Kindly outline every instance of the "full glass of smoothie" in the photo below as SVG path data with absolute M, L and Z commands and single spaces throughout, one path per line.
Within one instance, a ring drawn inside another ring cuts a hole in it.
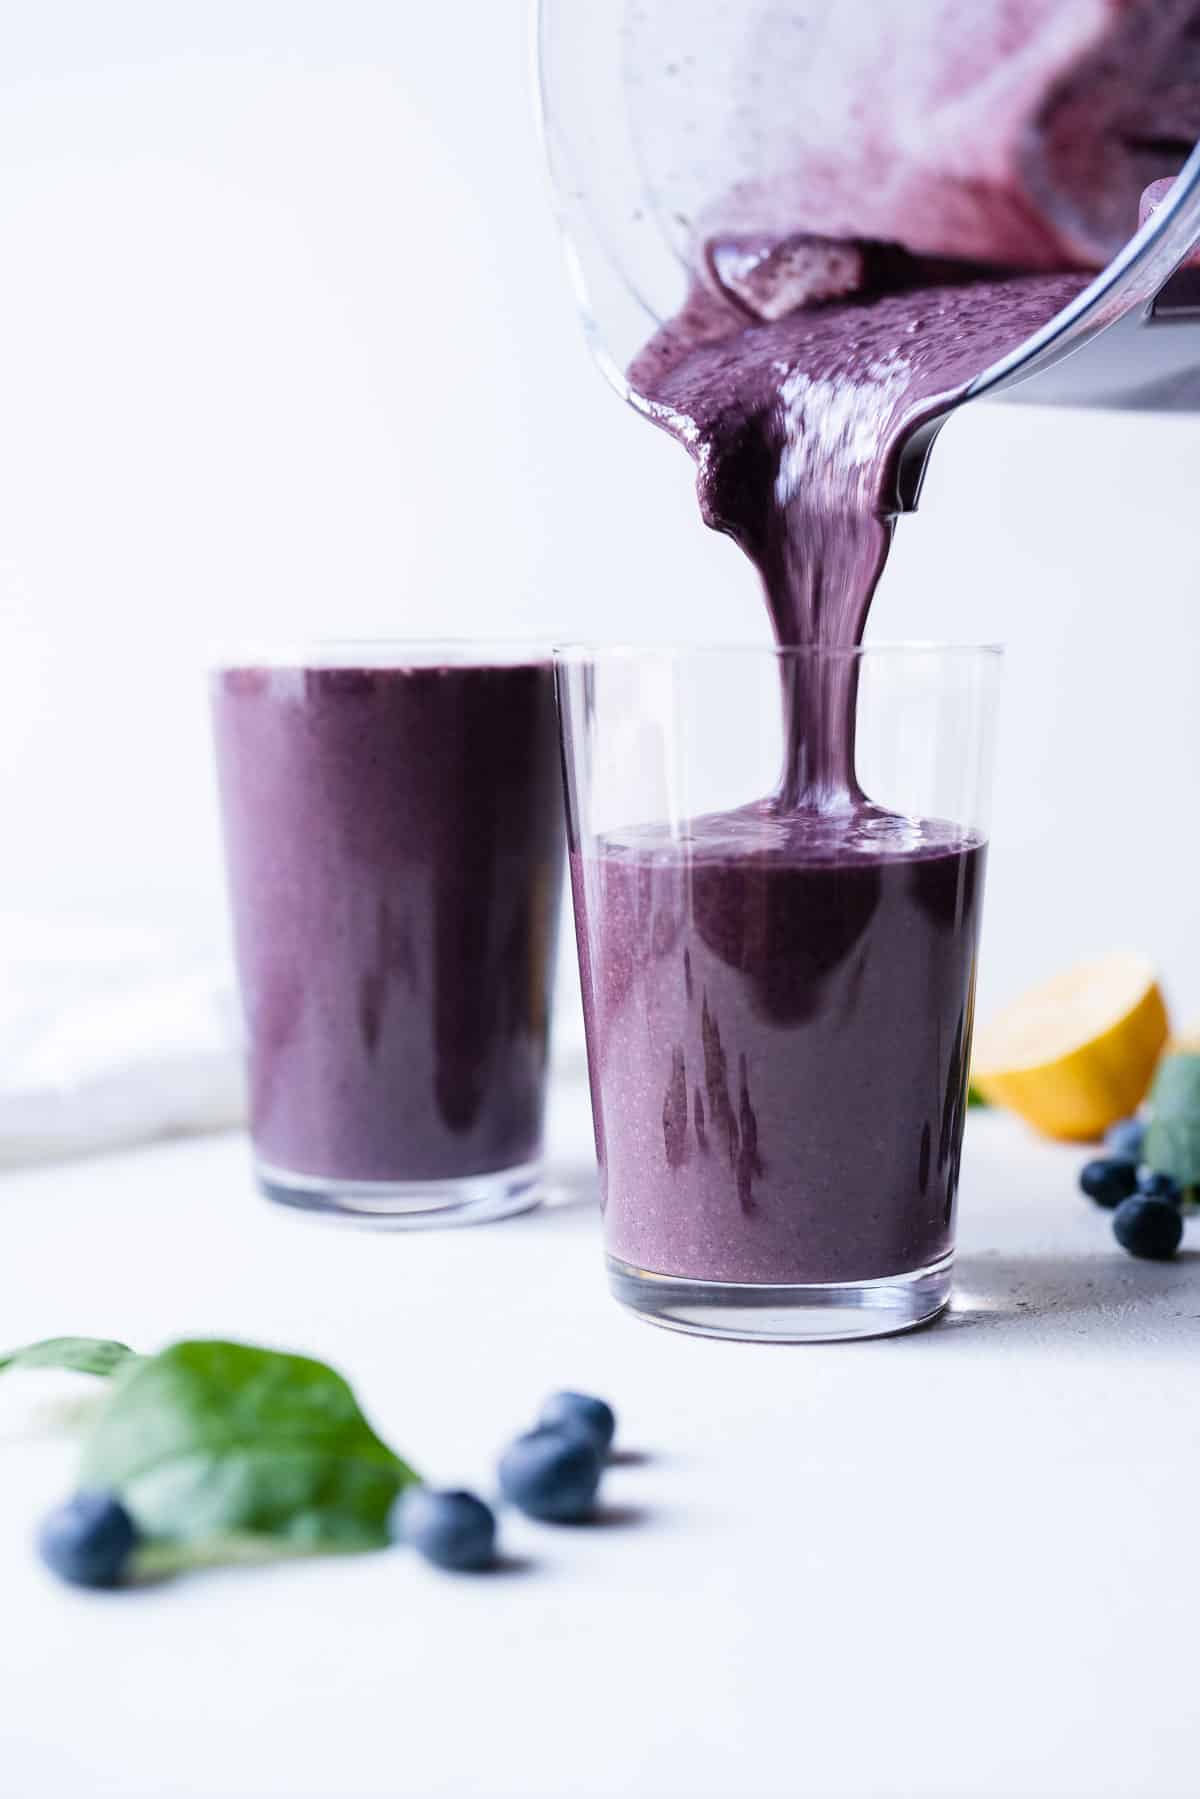
M 467 1222 L 502 1216 L 529 1206 L 537 1195 L 552 979 L 564 850 L 560 765 L 552 664 L 547 652 L 500 644 L 348 643 L 229 658 L 211 672 L 211 695 L 235 945 L 244 1013 L 253 1144 L 258 1182 L 269 1197 L 310 1208 L 388 1217 L 394 1223 Z
M 557 654 L 573 890 L 609 1277 L 616 1298 L 655 1323 L 721 1337 L 797 1341 L 877 1336 L 932 1319 L 949 1299 L 975 991 L 999 654 L 994 648 L 866 647 L 848 649 L 566 649 Z

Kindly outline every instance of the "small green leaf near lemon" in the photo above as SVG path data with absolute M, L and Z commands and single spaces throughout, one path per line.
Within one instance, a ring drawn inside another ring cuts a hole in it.
M 1200 1187 L 1200 1054 L 1192 1050 L 1166 1054 L 1159 1066 L 1150 1094 L 1150 1122 L 1146 1136 L 1144 1153 L 1146 1162 L 1155 1171 L 1170 1174 L 1184 1190 Z

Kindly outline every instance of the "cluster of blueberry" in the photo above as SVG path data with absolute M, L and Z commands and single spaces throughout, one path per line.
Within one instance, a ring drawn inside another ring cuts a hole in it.
M 1177 1251 L 1183 1235 L 1183 1208 L 1188 1196 L 1172 1176 L 1143 1166 L 1145 1128 L 1138 1119 L 1126 1119 L 1113 1126 L 1104 1138 L 1108 1155 L 1087 1162 L 1080 1174 L 1080 1187 L 1096 1204 L 1113 1211 L 1113 1232 L 1119 1244 L 1136 1258 L 1167 1260 Z
M 562 1391 L 546 1401 L 533 1430 L 518 1437 L 501 1456 L 498 1469 L 499 1490 L 506 1501 L 536 1519 L 560 1522 L 582 1521 L 591 1512 L 615 1432 L 615 1413 L 602 1398 Z M 77 1494 L 46 1517 L 36 1540 L 42 1560 L 55 1573 L 73 1585 L 112 1587 L 124 1578 L 141 1539 L 136 1523 L 116 1493 L 90 1491 Z M 389 1519 L 389 1534 L 442 1568 L 479 1571 L 495 1563 L 496 1521 L 491 1506 L 467 1491 L 440 1491 L 417 1485 L 404 1490 L 395 1501 Z
M 498 1463 L 498 1484 L 503 1499 L 536 1520 L 579 1523 L 591 1513 L 617 1424 L 612 1408 L 601 1398 L 565 1391 L 548 1398 L 533 1430 L 515 1438 Z M 411 1546 L 437 1566 L 457 1570 L 483 1570 L 495 1561 L 496 1521 L 491 1507 L 473 1493 L 412 1487 L 397 1497 L 389 1522 L 393 1539 Z

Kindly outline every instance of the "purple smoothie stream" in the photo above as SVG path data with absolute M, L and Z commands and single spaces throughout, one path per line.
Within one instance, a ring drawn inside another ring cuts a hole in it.
M 1091 279 L 1078 268 L 1036 273 L 957 262 L 962 208 L 938 225 L 936 181 L 923 179 L 909 247 L 833 234 L 723 236 L 700 245 L 687 304 L 646 346 L 628 373 L 645 412 L 693 454 L 703 519 L 734 538 L 759 570 L 777 643 L 814 653 L 782 659 L 785 760 L 777 790 L 734 811 L 693 820 L 681 835 L 653 825 L 606 833 L 571 856 L 608 1253 L 629 1272 L 756 1286 L 862 1282 L 929 1269 L 950 1252 L 965 1109 L 985 847 L 971 829 L 939 819 L 901 818 L 874 804 L 856 777 L 856 655 L 893 535 L 900 454 L 912 434 L 987 368 L 1047 324 Z M 972 189 L 971 249 L 1005 263 L 1019 217 L 1047 260 L 1070 235 L 1014 178 L 1010 192 Z M 1177 145 L 1137 146 L 1137 177 L 1179 166 Z M 821 200 L 800 159 L 794 193 Z M 850 130 L 871 96 L 848 89 Z M 972 151 L 988 162 L 985 117 Z M 1085 180 L 1074 167 L 1073 220 Z M 855 52 L 878 63 L 865 32 Z M 1062 99 L 1059 69 L 1042 84 Z M 835 182 L 836 209 L 854 210 Z M 827 169 L 845 147 L 829 144 Z
M 237 957 L 247 1029 L 252 1133 L 260 1168 L 327 1182 L 423 1183 L 449 1181 L 531 1165 L 540 1155 L 551 976 L 562 875 L 561 785 L 552 671 L 547 663 L 502 666 L 228 667 L 214 677 L 213 706 Z

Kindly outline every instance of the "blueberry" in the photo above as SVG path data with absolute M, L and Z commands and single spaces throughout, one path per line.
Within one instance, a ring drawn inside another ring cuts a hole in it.
M 37 1549 L 44 1564 L 65 1581 L 88 1587 L 110 1587 L 120 1582 L 140 1535 L 129 1513 L 113 1493 L 98 1491 L 82 1491 L 47 1515 L 37 1535 Z
M 389 1514 L 389 1530 L 393 1540 L 410 1545 L 432 1563 L 446 1569 L 477 1571 L 489 1567 L 494 1562 L 496 1530 L 494 1514 L 488 1505 L 474 1495 L 462 1490 L 438 1491 L 416 1485 L 399 1494 Z
M 1178 1182 L 1167 1173 L 1146 1168 L 1138 1174 L 1137 1189 L 1143 1196 L 1164 1200 L 1173 1205 L 1178 1206 L 1182 1199 L 1182 1193 Z
M 541 1427 L 516 1439 L 503 1454 L 499 1464 L 499 1483 L 505 1499 L 532 1517 L 552 1521 L 577 1521 L 587 1516 L 593 1506 L 602 1470 L 602 1457 L 593 1439 L 577 1431 Z
M 1114 1208 L 1138 1190 L 1138 1179 L 1136 1167 L 1124 1159 L 1103 1158 L 1090 1161 L 1082 1168 L 1079 1179 L 1081 1189 L 1099 1205 L 1108 1209 Z
M 1132 1255 L 1144 1259 L 1164 1260 L 1170 1258 L 1178 1248 L 1183 1232 L 1183 1221 L 1177 1208 L 1165 1199 L 1139 1195 L 1125 1199 L 1116 1209 L 1113 1219 L 1113 1230 L 1119 1244 Z
M 612 1407 L 600 1398 L 569 1391 L 561 1391 L 551 1396 L 544 1405 L 537 1421 L 539 1427 L 579 1431 L 588 1437 L 602 1456 L 607 1455 L 615 1435 L 616 1421 Z
M 1142 1161 L 1146 1131 L 1144 1124 L 1134 1116 L 1115 1123 L 1105 1134 L 1104 1143 L 1111 1157 L 1136 1164 Z

